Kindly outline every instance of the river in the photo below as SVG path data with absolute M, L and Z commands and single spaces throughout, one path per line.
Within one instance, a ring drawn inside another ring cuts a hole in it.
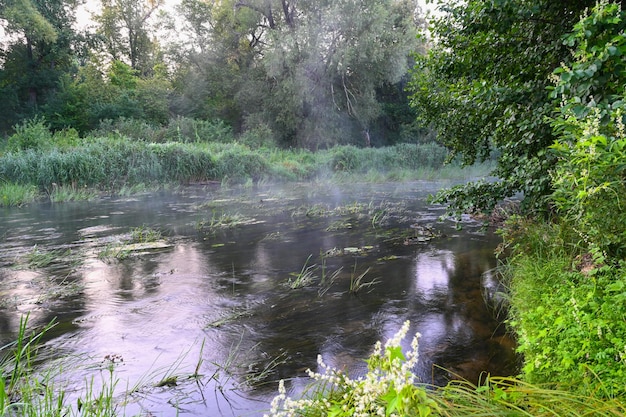
M 69 392 L 79 393 L 88 380 L 97 387 L 110 382 L 107 370 L 113 368 L 118 396 L 127 396 L 119 411 L 128 415 L 255 416 L 267 411 L 280 379 L 285 379 L 290 393 L 296 396 L 310 382 L 304 370 L 316 370 L 318 353 L 326 363 L 356 376 L 366 372 L 365 360 L 376 342 L 393 336 L 405 320 L 411 320 L 411 332 L 420 332 L 420 359 L 414 371 L 423 383 L 440 385 L 457 376 L 477 381 L 484 372 L 502 376 L 515 373 L 514 343 L 488 303 L 499 292 L 494 251 L 500 240 L 494 231 L 466 217 L 459 228 L 451 220 L 439 221 L 443 207 L 427 205 L 426 197 L 444 184 L 437 182 L 415 182 L 398 184 L 296 184 L 228 189 L 213 185 L 196 185 L 170 191 L 84 202 L 34 204 L 20 208 L 0 208 L 0 343 L 4 345 L 15 338 L 21 317 L 29 313 L 29 326 L 38 327 L 55 320 L 57 325 L 45 335 L 46 363 L 62 363 Z M 130 241 L 132 235 L 144 236 L 145 242 Z

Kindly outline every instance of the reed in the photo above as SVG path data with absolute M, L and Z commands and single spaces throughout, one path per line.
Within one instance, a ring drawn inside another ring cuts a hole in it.
M 303 265 L 299 273 L 292 273 L 292 275 L 287 282 L 287 286 L 292 289 L 297 289 L 302 288 L 308 286 L 312 284 L 316 278 L 315 273 L 318 267 L 314 264 L 309 265 L 312 255 L 309 256 Z
M 0 184 L 0 207 L 17 207 L 34 202 L 37 195 L 37 188 L 33 185 L 25 184 L 20 184 L 5 182 Z

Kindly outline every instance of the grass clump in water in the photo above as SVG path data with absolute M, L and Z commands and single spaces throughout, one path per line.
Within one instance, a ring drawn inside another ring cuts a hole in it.
M 9 417 L 64 417 L 68 416 L 97 417 L 111 417 L 123 414 L 114 400 L 113 393 L 116 382 L 113 379 L 113 368 L 109 369 L 110 382 L 105 382 L 100 391 L 95 391 L 93 382 L 87 382 L 86 391 L 76 399 L 76 406 L 68 403 L 68 394 L 57 382 L 56 378 L 60 376 L 62 369 L 53 367 L 46 370 L 36 371 L 41 349 L 42 338 L 55 324 L 51 323 L 40 331 L 30 333 L 27 328 L 28 316 L 21 318 L 18 334 L 16 341 L 0 348 L 0 415 Z
M 37 188 L 33 185 L 25 185 L 6 182 L 2 182 L 0 185 L 0 206 L 5 207 L 16 207 L 31 203 L 37 198 Z

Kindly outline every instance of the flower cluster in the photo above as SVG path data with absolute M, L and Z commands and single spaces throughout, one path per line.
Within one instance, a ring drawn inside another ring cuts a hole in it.
M 279 393 L 272 402 L 269 417 L 286 417 L 303 415 L 322 416 L 330 415 L 363 417 L 372 416 L 421 415 L 423 410 L 428 410 L 430 405 L 423 389 L 415 385 L 416 376 L 413 371 L 418 359 L 418 342 L 420 334 L 416 333 L 411 344 L 411 349 L 406 355 L 402 352 L 401 343 L 408 332 L 410 324 L 407 320 L 398 332 L 382 348 L 382 342 L 377 342 L 368 361 L 368 373 L 364 376 L 353 380 L 347 375 L 325 364 L 320 354 L 317 360 L 321 372 L 307 371 L 308 375 L 317 382 L 317 391 L 313 398 L 294 400 L 288 397 L 282 379 L 279 384 Z

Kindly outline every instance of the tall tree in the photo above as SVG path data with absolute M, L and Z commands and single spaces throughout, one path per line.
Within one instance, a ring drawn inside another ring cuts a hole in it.
M 9 35 L 8 40 L 3 47 L 0 59 L 2 66 L 0 70 L 0 89 L 5 99 L 2 104 L 5 122 L 13 123 L 20 118 L 33 114 L 55 90 L 59 79 L 63 73 L 71 71 L 74 67 L 74 58 L 82 40 L 72 27 L 75 21 L 74 11 L 81 0 L 16 0 L 14 1 L 0 1 L 0 18 L 4 19 L 4 29 Z M 0 126 L 4 131 L 8 126 Z
M 151 25 L 150 17 L 163 5 L 164 0 L 147 0 L 143 1 L 129 0 L 102 0 L 102 12 L 93 18 L 98 27 L 97 32 L 103 41 L 104 49 L 110 59 L 125 62 L 142 75 L 150 75 L 157 60 L 159 46 L 152 36 L 154 36 L 154 29 Z
M 382 114 L 382 108 L 376 92 L 387 85 L 399 82 L 409 69 L 409 54 L 420 46 L 415 37 L 419 21 L 415 4 L 409 1 L 380 0 L 358 1 L 353 0 L 292 2 L 283 0 L 279 2 L 268 1 L 246 6 L 260 12 L 261 25 L 270 29 L 258 40 L 263 46 L 263 63 L 266 85 L 262 95 L 254 97 L 258 103 L 255 107 L 247 106 L 250 121 L 257 122 L 261 120 L 268 124 L 286 141 L 308 147 L 328 146 L 348 138 L 366 144 L 370 143 L 370 130 Z
M 552 71 L 563 62 L 569 62 L 573 56 L 562 38 L 579 19 L 582 12 L 595 4 L 595 0 L 566 0 L 557 2 L 548 0 L 452 0 L 439 2 L 440 17 L 431 22 L 431 50 L 416 65 L 411 85 L 412 101 L 423 123 L 434 127 L 440 140 L 468 164 L 487 158 L 494 152 L 499 162 L 493 173 L 499 181 L 473 183 L 439 193 L 439 201 L 452 203 L 451 210 L 464 212 L 480 209 L 490 209 L 503 198 L 522 191 L 526 208 L 544 209 L 551 188 L 548 171 L 556 159 L 547 149 L 555 139 L 549 119 L 556 107 L 548 93 Z
M 230 113 L 231 120 L 238 119 L 244 129 L 253 129 L 260 126 L 270 128 L 282 143 L 312 147 L 325 146 L 342 141 L 366 144 L 372 127 L 384 113 L 379 92 L 400 81 L 410 68 L 410 52 L 418 49 L 420 44 L 415 37 L 420 20 L 415 3 L 409 0 L 340 0 L 336 1 L 238 0 L 211 2 L 200 0 L 186 0 L 181 3 L 187 23 L 185 48 L 177 44 L 177 51 L 186 51 L 186 55 L 176 61 L 183 63 L 179 85 L 185 88 L 183 101 L 197 109 L 217 109 L 220 102 L 229 104 L 213 115 Z

